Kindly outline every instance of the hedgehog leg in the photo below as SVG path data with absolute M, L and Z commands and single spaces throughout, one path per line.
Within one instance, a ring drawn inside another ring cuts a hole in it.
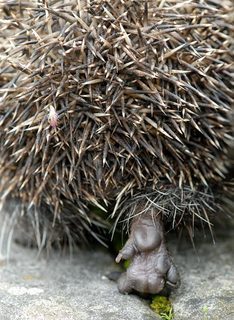
M 155 294 L 160 292 L 168 285 L 174 287 L 178 286 L 179 282 L 179 276 L 166 247 L 163 228 L 163 224 L 160 216 L 153 217 L 146 214 L 133 221 L 129 238 L 124 247 L 120 251 L 116 259 L 117 264 L 123 259 L 130 259 L 131 263 L 126 272 L 122 274 L 118 281 L 118 288 L 121 293 L 129 293 L 133 291 L 137 291 L 143 293 Z

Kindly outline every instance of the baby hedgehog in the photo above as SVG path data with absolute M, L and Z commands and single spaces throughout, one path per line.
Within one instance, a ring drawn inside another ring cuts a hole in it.
M 201 229 L 206 225 L 212 230 L 212 219 L 225 217 L 217 190 L 229 191 L 224 182 L 228 164 L 227 149 L 232 138 L 231 111 L 233 99 L 233 4 L 231 0 L 155 0 L 151 1 L 121 0 L 35 0 L 26 1 L 5 0 L 1 4 L 0 19 L 0 188 L 1 202 L 18 201 L 17 212 L 13 209 L 9 220 L 16 226 L 23 225 L 24 233 L 34 238 L 40 250 L 46 246 L 84 244 L 92 237 L 102 242 L 108 225 L 104 216 L 97 208 L 109 212 L 112 230 L 119 226 L 128 234 L 128 240 L 117 256 L 116 262 L 126 259 L 132 260 L 129 267 L 118 280 L 118 287 L 121 293 L 136 291 L 146 293 L 158 293 L 168 285 L 173 287 L 178 285 L 178 273 L 166 248 L 164 230 L 186 228 L 191 236 L 196 225 Z

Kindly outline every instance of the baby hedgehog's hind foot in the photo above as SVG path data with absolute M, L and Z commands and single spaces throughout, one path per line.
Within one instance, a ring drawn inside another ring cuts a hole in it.
M 128 293 L 135 291 L 142 293 L 146 293 L 155 294 L 160 292 L 168 285 L 174 287 L 178 286 L 179 282 L 179 277 L 176 269 L 172 262 L 172 261 L 166 247 L 161 219 L 159 215 L 155 217 L 146 214 L 134 220 L 131 227 L 131 232 L 128 240 L 116 258 L 116 262 L 118 263 L 123 259 L 131 259 L 131 263 L 126 272 L 122 274 L 118 281 L 118 288 L 121 293 Z

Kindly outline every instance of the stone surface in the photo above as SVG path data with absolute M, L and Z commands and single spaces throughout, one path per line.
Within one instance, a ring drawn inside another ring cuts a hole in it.
M 125 296 L 118 293 L 115 283 L 106 278 L 104 275 L 116 269 L 112 259 L 108 253 L 101 250 L 97 251 L 82 251 L 78 253 L 72 258 L 55 254 L 47 261 L 45 258 L 36 259 L 36 251 L 31 249 L 27 249 L 14 245 L 13 249 L 11 253 L 11 258 L 8 264 L 2 260 L 0 267 L 0 320 L 7 320 L 104 320 L 154 320 L 159 318 L 149 308 L 146 302 L 135 296 Z
M 200 320 L 222 320 L 220 319 L 230 320 L 234 320 L 234 238 L 230 230 L 226 235 L 222 235 L 217 236 L 215 245 L 208 241 L 199 242 L 197 246 L 197 253 L 189 246 L 180 250 L 179 254 L 174 254 L 176 263 L 179 268 L 182 280 L 180 288 L 170 297 L 173 304 L 175 313 L 175 320 L 185 320 L 189 319 Z
M 146 301 L 132 295 L 125 296 L 118 293 L 115 283 L 107 279 L 105 275 L 118 268 L 114 263 L 112 258 L 105 250 L 81 251 L 72 257 L 54 253 L 49 259 L 43 258 L 37 259 L 35 250 L 14 245 L 11 252 L 10 260 L 8 264 L 3 257 L 0 261 L 0 320 L 108 320 L 149 320 L 159 319 L 150 309 Z M 210 241 L 197 243 L 197 253 L 191 248 L 191 244 L 182 243 L 177 253 L 175 253 L 177 239 L 169 239 L 169 243 L 174 254 L 175 260 L 181 274 L 182 285 L 171 297 L 175 313 L 175 320 L 193 319 L 198 320 L 218 320 L 222 319 L 229 320 L 234 319 L 234 243 L 232 235 L 218 236 L 215 247 Z

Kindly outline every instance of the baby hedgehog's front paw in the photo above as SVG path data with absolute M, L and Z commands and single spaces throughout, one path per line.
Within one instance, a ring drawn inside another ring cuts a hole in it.
M 169 285 L 175 287 L 179 285 L 179 276 L 167 250 L 164 240 L 163 230 L 161 225 L 162 223 L 159 219 L 153 220 L 151 216 L 145 216 L 133 222 L 132 226 L 130 236 L 127 242 L 118 255 L 116 259 L 117 264 L 122 259 L 131 259 L 131 263 L 126 272 L 122 274 L 118 281 L 118 288 L 121 293 L 129 293 L 132 291 L 136 291 L 142 293 L 156 294 L 162 291 L 166 285 Z

